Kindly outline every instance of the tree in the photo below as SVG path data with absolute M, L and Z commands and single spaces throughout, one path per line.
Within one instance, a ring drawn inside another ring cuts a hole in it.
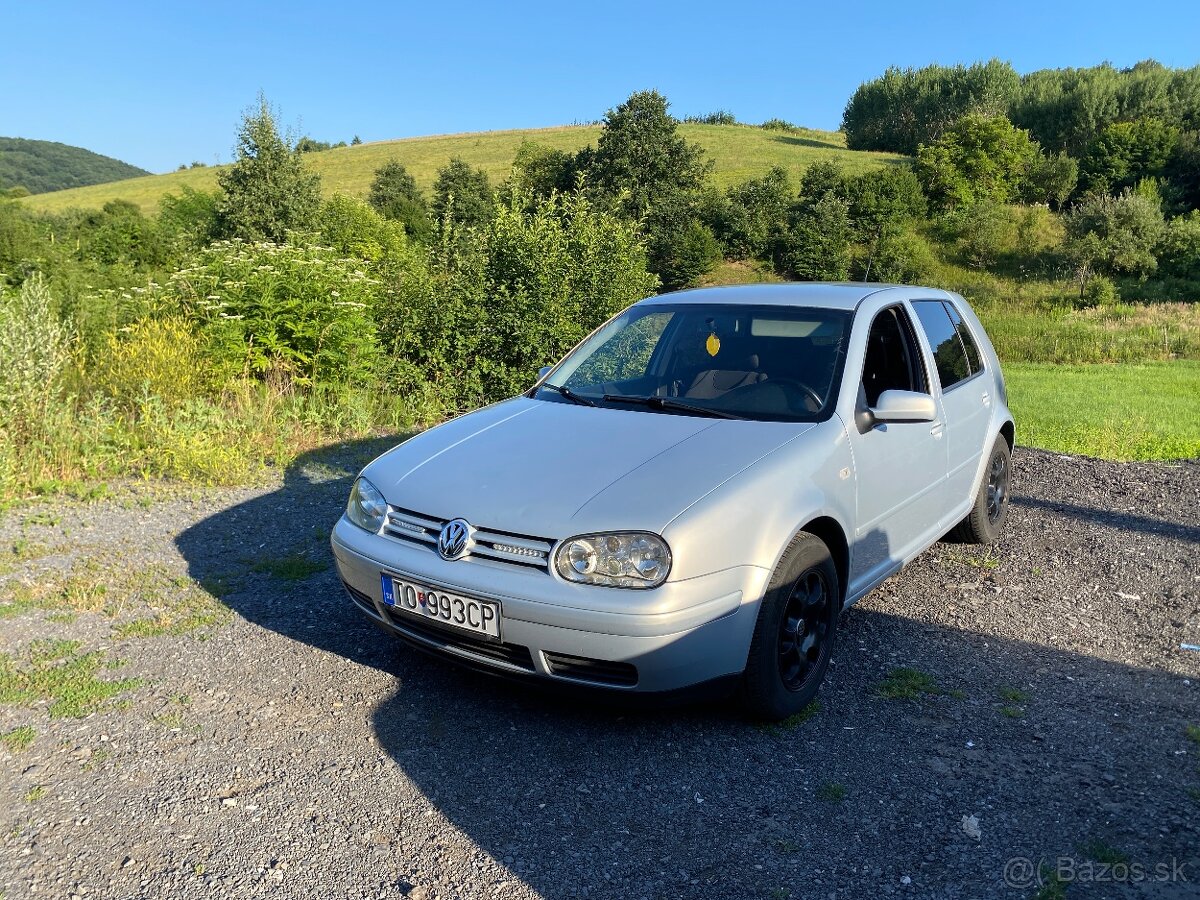
M 1200 208 L 1200 133 L 1193 131 L 1181 134 L 1164 169 L 1169 198 L 1178 209 L 1185 210 Z
M 1060 209 L 1074 191 L 1078 182 L 1079 164 L 1063 151 L 1053 154 L 1039 153 L 1031 160 L 1021 192 L 1023 199 L 1031 203 L 1043 203 L 1055 210 Z
M 402 164 L 395 160 L 391 160 L 375 171 L 375 176 L 370 186 L 367 199 L 368 204 L 384 217 L 401 223 L 409 237 L 424 242 L 431 238 L 433 229 L 428 206 L 413 178 Z
M 847 137 L 847 147 L 856 150 L 884 150 L 913 155 L 920 145 L 936 142 L 951 125 L 966 115 L 990 117 L 1004 114 L 1020 88 L 1020 79 L 1009 63 L 994 59 L 984 63 L 948 67 L 933 65 L 916 70 L 891 67 L 881 77 L 862 84 L 848 102 L 843 115 L 842 127 Z
M 522 142 L 514 158 L 512 174 L 505 189 L 508 193 L 524 193 L 534 202 L 548 198 L 555 192 L 562 194 L 575 190 L 577 176 L 576 159 L 571 154 L 526 140 Z
M 589 167 L 589 181 L 599 195 L 616 204 L 631 219 L 638 220 L 645 216 L 658 199 L 677 194 L 695 194 L 701 189 L 711 165 L 704 162 L 702 149 L 677 134 L 677 121 L 668 112 L 668 100 L 655 90 L 633 93 L 624 103 L 606 114 L 603 129 Z
M 1161 208 L 1157 203 L 1134 191 L 1127 191 L 1118 197 L 1098 196 L 1085 201 L 1068 215 L 1066 222 L 1068 237 L 1068 253 L 1075 263 L 1083 289 L 1092 271 L 1114 274 L 1126 274 L 1144 277 L 1154 272 L 1157 266 L 1154 250 L 1164 233 L 1165 226 Z
M 285 241 L 289 230 L 310 227 L 320 205 L 320 177 L 305 168 L 299 156 L 279 133 L 275 116 L 264 96 L 260 95 L 257 109 L 245 112 L 239 131 L 235 163 L 217 176 L 223 195 L 217 211 L 219 230 L 225 236 L 253 240 Z
M 934 202 L 945 208 L 985 199 L 1006 202 L 1017 197 L 1029 170 L 1040 150 L 1026 131 L 1016 128 L 1005 118 L 968 115 L 956 122 L 940 139 L 929 145 L 922 145 L 918 150 L 915 172 L 925 191 Z
M 764 177 L 751 179 L 728 189 L 726 206 L 718 224 L 718 235 L 730 256 L 740 259 L 765 257 L 773 243 L 786 228 L 788 211 L 793 199 L 793 189 L 787 170 L 775 165 Z
M 794 278 L 802 280 L 845 280 L 849 273 L 851 231 L 848 203 L 832 193 L 828 193 L 813 203 L 797 205 L 793 211 L 788 232 L 781 239 L 776 256 L 776 268 Z
M 1081 186 L 1086 191 L 1096 193 L 1116 193 L 1131 187 L 1144 178 L 1157 177 L 1161 175 L 1175 148 L 1179 135 L 1178 130 L 1159 119 L 1141 119 L 1133 122 L 1119 122 L 1106 126 L 1091 141 L 1080 164 Z
M 437 179 L 434 184 L 432 210 L 436 227 L 443 230 L 450 227 L 453 231 L 480 227 L 490 221 L 494 213 L 495 201 L 487 173 L 480 169 L 474 169 L 460 158 L 455 157 L 444 167 L 438 170 Z
M 695 205 L 685 194 L 675 194 L 669 200 L 657 203 L 647 222 L 649 269 L 658 276 L 665 290 L 676 290 L 693 286 L 706 274 L 721 257 L 720 246 L 712 232 L 699 218 Z

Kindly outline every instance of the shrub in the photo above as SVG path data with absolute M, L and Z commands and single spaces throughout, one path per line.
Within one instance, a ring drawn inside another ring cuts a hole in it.
M 42 276 L 34 275 L 16 292 L 0 290 L 0 425 L 8 439 L 17 442 L 38 440 L 51 423 L 61 404 L 62 379 L 70 362 L 70 333 L 54 313 L 51 295 Z
M 1015 227 L 1007 208 L 1002 204 L 991 202 L 979 202 L 958 210 L 943 219 L 943 231 L 954 240 L 964 260 L 970 265 L 977 268 L 986 268 L 994 264 L 999 256 L 1012 247 L 1015 241 Z
M 695 115 L 684 117 L 683 122 L 690 124 L 721 125 L 735 125 L 739 123 L 734 114 L 726 110 L 719 110 L 714 112 L 703 115 Z
M 1114 282 L 1109 278 L 1102 276 L 1098 276 L 1089 280 L 1085 286 L 1078 306 L 1085 308 L 1104 306 L 1113 306 L 1120 302 L 1120 294 Z
M 1161 271 L 1168 275 L 1180 278 L 1200 281 L 1200 211 L 1193 210 L 1189 215 L 1176 217 L 1169 222 L 1162 239 L 1156 251 Z
M 922 284 L 936 271 L 937 261 L 932 249 L 926 240 L 918 234 L 908 231 L 885 235 L 879 242 L 872 256 L 868 258 L 863 271 L 864 280 L 898 284 Z
M 1138 193 L 1129 190 L 1118 197 L 1093 197 L 1081 204 L 1068 215 L 1066 223 L 1071 245 L 1070 249 L 1080 266 L 1111 274 L 1127 274 L 1144 277 L 1154 272 L 1158 264 L 1153 252 L 1163 235 L 1165 225 L 1160 205 Z
M 779 118 L 772 118 L 763 122 L 759 127 L 765 130 L 782 131 L 793 131 L 797 130 L 797 126 L 786 120 Z
M 933 143 L 920 145 L 914 169 L 926 193 L 934 203 L 947 207 L 973 203 L 979 200 L 1008 201 L 1016 198 L 1022 189 L 1028 173 L 1040 152 L 1037 144 L 1030 139 L 1028 132 L 1016 128 L 1003 116 L 968 115 L 959 120 Z
M 793 194 L 793 188 L 787 170 L 776 165 L 762 178 L 751 179 L 728 189 L 728 207 L 719 228 L 718 234 L 730 256 L 737 259 L 766 257 L 770 248 L 787 226 L 787 217 Z
M 187 249 L 197 249 L 211 242 L 218 234 L 218 209 L 221 197 L 215 192 L 198 191 L 184 185 L 180 195 L 166 194 L 159 202 L 159 225 L 166 238 Z
M 531 385 L 538 367 L 558 358 L 590 331 L 623 308 L 653 292 L 656 281 L 647 271 L 645 248 L 635 226 L 594 208 L 577 192 L 539 205 L 531 211 L 527 197 L 516 196 L 484 227 L 466 236 L 453 254 L 433 254 L 429 268 L 393 273 L 379 315 L 381 338 L 394 368 L 389 376 L 400 390 L 424 383 L 451 409 L 464 409 L 513 395 Z
M 181 317 L 172 317 L 144 319 L 119 332 L 108 334 L 105 348 L 88 372 L 90 387 L 113 400 L 117 406 L 127 411 L 133 411 L 149 397 L 154 397 L 169 411 L 206 392 L 207 369 L 202 354 L 202 344 L 192 325 Z
M 341 257 L 335 251 L 321 247 L 233 241 L 217 243 L 201 251 L 189 265 L 174 275 L 164 290 L 166 300 L 201 327 L 221 380 L 244 374 L 297 385 L 353 383 L 369 377 L 379 357 L 372 314 L 377 284 L 355 260 Z
M 334 250 L 339 256 L 374 261 L 401 253 L 405 246 L 404 227 L 385 218 L 364 202 L 344 195 L 338 195 L 322 204 L 318 222 L 320 243 Z
M 777 252 L 776 265 L 782 272 L 801 280 L 845 280 L 849 273 L 851 231 L 847 202 L 831 193 L 813 203 L 798 207 L 793 213 L 789 231 L 781 240 Z

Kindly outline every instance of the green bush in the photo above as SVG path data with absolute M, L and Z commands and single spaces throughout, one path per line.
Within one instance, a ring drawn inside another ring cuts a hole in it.
M 379 354 L 372 315 L 378 282 L 369 276 L 360 262 L 323 247 L 221 241 L 203 250 L 162 289 L 163 299 L 201 327 L 220 380 L 247 375 L 300 386 L 362 382 L 374 373 Z
M 319 233 L 316 238 L 321 244 L 335 251 L 338 256 L 370 261 L 376 261 L 404 253 L 405 239 L 403 226 L 386 218 L 364 202 L 344 195 L 338 195 L 322 204 L 318 221 Z
M 1164 234 L 1155 252 L 1162 272 L 1167 275 L 1179 278 L 1200 281 L 1200 211 L 1193 211 L 1187 215 L 1177 217 L 1168 223 Z
M 415 240 L 426 242 L 432 237 L 433 227 L 428 207 L 413 178 L 402 164 L 394 159 L 375 171 L 375 176 L 370 186 L 367 201 L 378 213 L 401 224 L 407 236 Z
M 107 336 L 106 345 L 87 372 L 89 387 L 111 399 L 116 406 L 126 411 L 134 411 L 150 397 L 157 399 L 165 409 L 173 409 L 207 393 L 209 379 L 202 343 L 191 323 L 181 318 L 180 317 L 148 318 Z
M 449 408 L 459 410 L 507 397 L 531 386 L 539 367 L 556 360 L 589 332 L 620 310 L 653 292 L 657 281 L 647 272 L 645 248 L 635 226 L 594 208 L 579 192 L 541 204 L 531 213 L 527 197 L 514 196 L 485 227 L 471 232 L 452 253 L 432 252 L 429 266 L 392 273 L 379 313 L 381 339 L 393 367 L 388 379 L 401 390 L 423 383 Z
M 1114 282 L 1105 276 L 1097 276 L 1090 279 L 1085 286 L 1081 297 L 1078 306 L 1082 308 L 1091 308 L 1105 306 L 1114 306 L 1119 303 L 1121 299 L 1120 294 Z

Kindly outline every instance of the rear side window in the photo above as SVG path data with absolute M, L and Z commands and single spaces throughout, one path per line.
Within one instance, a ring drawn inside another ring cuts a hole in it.
M 913 306 L 929 341 L 943 390 L 947 389 L 971 376 L 972 370 L 963 343 L 946 307 L 940 300 L 914 301 Z
M 963 344 L 972 374 L 982 369 L 981 359 L 978 348 L 967 326 L 956 308 L 950 303 L 942 302 L 946 309 Z

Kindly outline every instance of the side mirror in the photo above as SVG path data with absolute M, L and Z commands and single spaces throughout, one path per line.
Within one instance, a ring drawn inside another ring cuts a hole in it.
M 923 393 L 899 390 L 887 390 L 881 394 L 875 407 L 870 409 L 870 413 L 875 423 L 898 423 L 931 422 L 935 420 L 937 413 L 935 402 L 931 396 Z
M 541 381 L 551 370 L 553 366 L 546 365 L 539 368 L 537 377 L 537 381 Z

